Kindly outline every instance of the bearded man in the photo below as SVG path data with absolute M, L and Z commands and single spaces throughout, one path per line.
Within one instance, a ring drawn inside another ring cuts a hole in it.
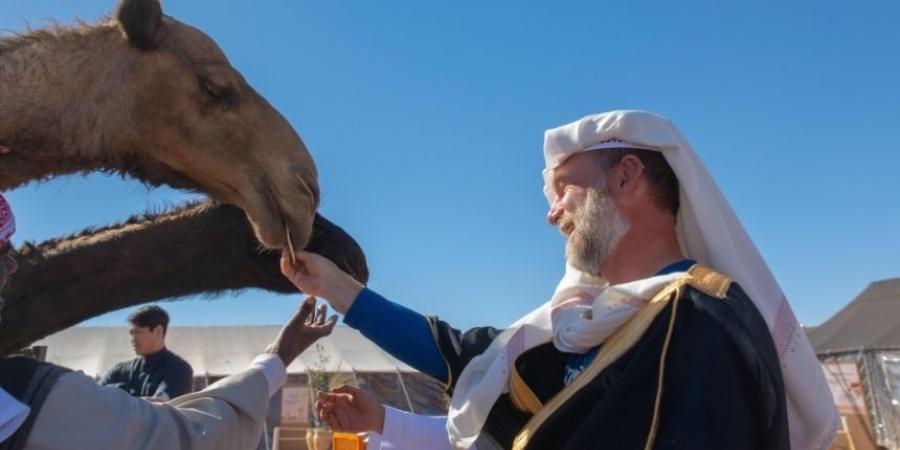
M 349 324 L 400 359 L 444 382 L 452 398 L 448 417 L 421 417 L 378 406 L 368 394 L 348 386 L 320 395 L 317 410 L 338 430 L 379 432 L 382 448 L 405 449 L 493 448 L 514 449 L 825 449 L 833 436 L 837 416 L 823 373 L 779 286 L 704 166 L 672 122 L 657 115 L 638 111 L 615 111 L 589 116 L 545 133 L 544 190 L 551 207 L 547 218 L 566 235 L 567 271 L 550 300 L 504 330 L 478 328 L 462 333 L 434 317 L 424 317 L 382 297 L 344 275 L 329 261 L 304 252 L 295 266 L 283 257 L 282 270 L 302 291 L 328 299 Z

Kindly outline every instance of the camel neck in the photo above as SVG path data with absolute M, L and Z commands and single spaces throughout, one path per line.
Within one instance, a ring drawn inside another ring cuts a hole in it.
M 102 169 L 115 170 L 116 163 L 108 150 L 116 145 L 112 137 L 121 120 L 121 114 L 111 114 L 102 105 L 117 96 L 116 84 L 128 62 L 114 56 L 124 48 L 117 29 L 109 23 L 96 26 L 52 31 L 41 31 L 0 39 L 0 145 L 10 149 L 0 154 L 0 190 L 7 190 L 28 182 L 64 174 Z

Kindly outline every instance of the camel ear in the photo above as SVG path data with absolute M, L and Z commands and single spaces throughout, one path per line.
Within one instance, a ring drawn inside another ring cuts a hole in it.
M 146 50 L 153 49 L 159 42 L 162 19 L 162 9 L 159 0 L 120 0 L 116 15 L 120 28 L 132 44 L 139 49 Z

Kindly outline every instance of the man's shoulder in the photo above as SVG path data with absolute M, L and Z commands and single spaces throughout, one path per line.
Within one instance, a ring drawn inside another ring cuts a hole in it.
M 741 361 L 748 374 L 782 392 L 783 388 L 779 359 L 772 335 L 764 318 L 752 300 L 742 287 L 726 275 L 711 271 L 700 272 L 701 276 L 694 275 L 695 280 L 684 283 L 680 293 L 674 333 L 682 340 L 681 351 L 694 352 L 700 349 L 707 360 L 717 353 L 738 356 L 730 361 Z
M 142 357 L 136 357 L 131 359 L 119 362 L 113 366 L 113 370 L 120 371 L 131 371 L 142 361 Z
M 755 351 L 774 352 L 774 345 L 765 320 L 749 296 L 739 284 L 726 275 L 703 266 L 698 265 L 691 269 L 682 282 L 679 298 L 679 314 L 693 322 L 693 326 L 706 328 L 710 335 L 726 336 L 740 348 L 752 342 Z
M 679 297 L 685 303 L 707 314 L 711 314 L 719 320 L 726 320 L 733 319 L 734 314 L 742 315 L 751 313 L 761 319 L 758 310 L 742 287 L 729 276 L 702 265 L 697 264 L 688 271 L 683 278 L 672 283 L 682 287 Z
M 192 367 L 189 362 L 177 354 L 169 350 L 170 362 L 172 366 L 182 370 L 192 371 Z

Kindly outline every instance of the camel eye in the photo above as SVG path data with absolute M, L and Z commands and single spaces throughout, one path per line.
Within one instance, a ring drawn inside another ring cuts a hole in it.
M 234 91 L 227 87 L 216 84 L 205 78 L 200 78 L 200 86 L 203 92 L 213 101 L 226 107 L 233 103 L 235 96 Z

